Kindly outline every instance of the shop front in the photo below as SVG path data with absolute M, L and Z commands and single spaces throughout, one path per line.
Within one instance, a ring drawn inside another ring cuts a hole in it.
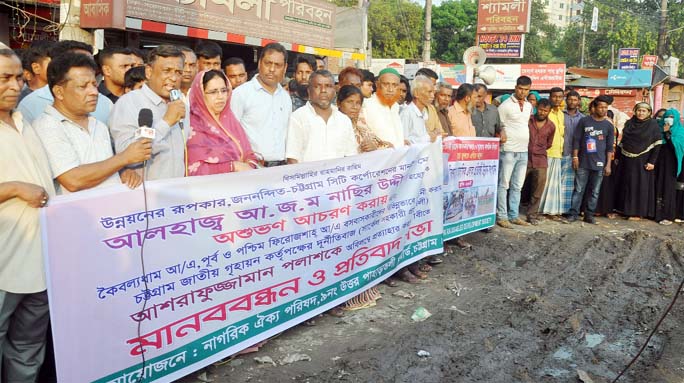
M 86 29 L 104 29 L 104 45 L 149 48 L 163 43 L 180 44 L 192 47 L 200 40 L 214 40 L 222 46 L 225 58 L 234 56 L 243 58 L 251 69 L 255 68 L 258 49 L 271 42 L 278 42 L 291 52 L 361 61 L 366 57 L 359 53 L 345 52 L 335 49 L 335 16 L 338 8 L 333 4 L 319 0 L 160 0 L 154 2 L 139 0 L 118 1 L 114 0 L 81 0 L 80 27 Z

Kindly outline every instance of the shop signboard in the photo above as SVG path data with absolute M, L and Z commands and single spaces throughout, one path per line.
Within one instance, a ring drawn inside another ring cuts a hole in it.
M 480 0 L 478 3 L 478 12 L 477 33 L 527 33 L 529 30 L 529 25 L 531 6 L 531 0 Z
M 619 48 L 619 54 L 618 69 L 628 70 L 633 69 L 639 69 L 639 56 L 640 50 L 637 48 Z
M 477 34 L 478 46 L 485 50 L 488 58 L 522 58 L 524 53 L 524 46 L 525 34 Z

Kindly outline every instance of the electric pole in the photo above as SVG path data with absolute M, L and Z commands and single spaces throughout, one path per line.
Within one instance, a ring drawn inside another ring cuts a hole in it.
M 659 63 L 662 64 L 663 56 L 666 52 L 667 44 L 667 16 L 668 0 L 661 0 L 660 19 L 660 24 L 658 40 L 657 48 L 657 52 Z
M 423 62 L 427 62 L 431 61 L 431 16 L 432 0 L 426 0 L 425 9 L 425 26 L 424 33 L 423 58 Z
M 584 68 L 585 45 L 586 39 L 586 20 L 583 24 L 582 36 L 581 47 L 581 51 L 580 68 Z

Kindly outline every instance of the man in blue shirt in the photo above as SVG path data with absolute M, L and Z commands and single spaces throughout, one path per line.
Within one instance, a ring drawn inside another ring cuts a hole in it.
M 54 98 L 47 84 L 22 99 L 17 108 L 22 114 L 25 120 L 31 123 L 40 116 L 42 115 L 47 106 L 53 104 Z M 68 40 L 64 40 L 56 43 L 50 50 L 49 56 L 53 59 L 63 53 L 69 52 L 80 53 L 93 57 L 93 48 L 89 45 L 78 41 Z M 113 103 L 105 96 L 101 94 L 98 97 L 96 109 L 91 115 L 98 120 L 107 124 L 111 108 L 112 109 Z
M 609 176 L 611 172 L 611 158 L 613 150 L 614 136 L 614 128 L 612 124 L 607 118 L 607 114 L 609 103 L 606 96 L 601 95 L 593 100 L 590 109 L 593 107 L 593 114 L 585 117 L 580 120 L 574 133 L 572 166 L 576 170 L 575 185 L 572 197 L 572 204 L 567 221 L 572 222 L 577 220 L 581 204 L 586 190 L 590 191 L 584 218 L 585 222 L 595 224 L 594 212 L 597 204 L 603 175 Z

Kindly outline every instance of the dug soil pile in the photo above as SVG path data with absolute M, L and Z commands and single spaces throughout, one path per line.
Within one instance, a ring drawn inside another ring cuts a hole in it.
M 469 251 L 456 250 L 431 272 L 428 280 L 416 286 L 401 282 L 394 289 L 381 284 L 383 296 L 376 307 L 348 313 L 343 319 L 324 315 L 290 330 L 271 340 L 257 352 L 239 356 L 186 377 L 182 382 L 421 382 L 610 382 L 636 353 L 670 301 L 684 273 L 684 236 L 682 226 L 663 227 L 652 222 L 602 221 L 598 225 L 568 224 L 545 221 L 542 225 L 511 230 L 497 229 L 491 234 L 477 233 L 466 237 L 475 247 Z M 620 382 L 684 382 L 684 325 L 684 302 L 683 298 L 676 305 L 640 358 Z M 433 314 L 423 321 L 414 321 L 410 317 L 419 306 Z

